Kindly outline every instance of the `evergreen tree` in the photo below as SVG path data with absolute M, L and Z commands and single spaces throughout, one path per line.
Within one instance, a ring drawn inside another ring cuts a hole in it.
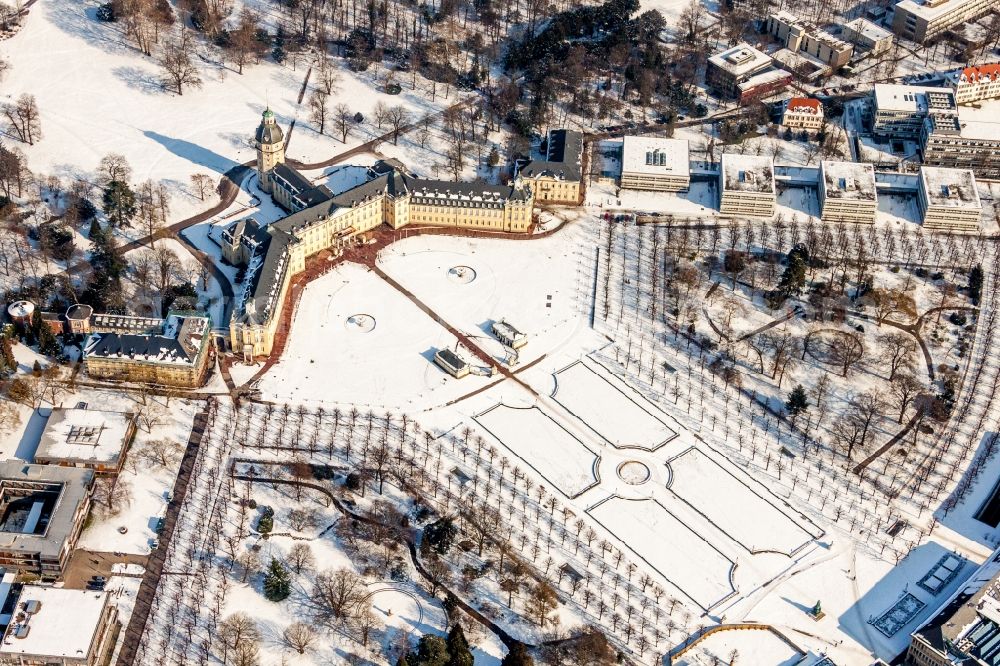
M 33 368 L 32 372 L 35 377 L 41 376 L 42 372 L 42 367 L 37 359 L 33 362 Z
M 783 294 L 787 296 L 799 293 L 805 284 L 806 270 L 808 262 L 808 252 L 803 245 L 797 245 L 789 251 L 787 258 L 787 264 L 779 283 L 779 288 Z
M 424 542 L 436 552 L 441 555 L 446 554 L 452 546 L 457 535 L 457 529 L 452 519 L 448 518 L 443 518 L 428 525 L 424 530 Z
M 137 211 L 135 195 L 127 183 L 121 181 L 113 180 L 107 184 L 103 196 L 104 211 L 111 225 L 116 228 L 131 226 L 131 222 Z
M 785 404 L 785 408 L 791 419 L 793 425 L 800 414 L 807 411 L 810 405 L 805 388 L 800 383 L 790 392 Z
M 415 666 L 447 666 L 449 656 L 446 642 L 442 637 L 426 634 L 419 641 L 416 657 L 410 661 Z
M 40 330 L 39 341 L 39 352 L 45 355 L 58 358 L 62 356 L 63 350 L 62 346 L 58 339 L 51 329 L 47 326 L 42 326 Z
M 9 337 L 5 335 L 0 340 L 0 357 L 6 370 L 12 373 L 16 371 L 18 365 L 12 350 L 12 343 Z
M 280 562 L 273 557 L 264 578 L 264 593 L 266 598 L 274 602 L 278 602 L 287 598 L 290 594 L 290 580 L 288 572 Z
M 968 286 L 970 299 L 974 305 L 978 305 L 980 301 L 983 282 L 983 271 L 980 264 L 977 264 L 970 269 L 968 277 Z
M 403 653 L 396 662 L 395 666 L 410 666 L 410 663 L 408 659 L 409 653 Z
M 474 660 L 469 644 L 465 636 L 461 624 L 456 623 L 449 632 L 447 638 L 447 645 L 449 657 L 448 666 L 473 666 Z
M 501 662 L 501 666 L 534 666 L 534 661 L 523 643 L 516 642 L 511 649 Z

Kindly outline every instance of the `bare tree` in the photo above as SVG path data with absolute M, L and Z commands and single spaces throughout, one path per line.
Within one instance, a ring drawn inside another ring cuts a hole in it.
M 888 378 L 890 382 L 894 380 L 898 372 L 913 365 L 918 345 L 911 335 L 900 331 L 887 333 L 878 336 L 878 341 L 881 347 L 881 353 L 880 358 L 889 370 Z
M 309 105 L 310 121 L 317 127 L 317 131 L 321 134 L 325 134 L 325 127 L 329 117 L 329 102 L 330 96 L 321 90 L 315 90 L 309 99 Z
M 199 200 L 204 201 L 207 195 L 209 195 L 213 190 L 214 181 L 209 175 L 201 173 L 197 173 L 191 175 L 190 179 L 193 191 L 199 198 Z
M 296 574 L 300 574 L 304 571 L 310 571 L 315 565 L 315 558 L 308 543 L 301 542 L 297 542 L 290 549 L 288 555 L 289 564 Z
M 331 96 L 338 91 L 341 83 L 341 75 L 339 70 L 332 60 L 324 55 L 320 55 L 319 65 L 316 71 L 317 88 L 323 91 L 326 95 Z
M 35 97 L 30 94 L 24 93 L 14 103 L 3 105 L 3 112 L 6 119 L 9 133 L 15 136 L 22 142 L 31 145 L 42 138 L 39 109 Z
M 334 108 L 333 113 L 333 119 L 337 130 L 340 134 L 342 143 L 346 143 L 346 139 L 350 132 L 353 121 L 353 117 L 348 106 L 342 103 L 338 103 Z
M 398 139 L 401 129 L 409 120 L 409 114 L 406 108 L 402 105 L 395 105 L 387 110 L 387 119 L 393 130 L 393 141 L 394 145 L 398 143 Z
M 851 368 L 860 362 L 864 355 L 864 344 L 861 338 L 854 333 L 838 332 L 830 342 L 829 348 L 831 359 L 841 367 L 842 376 L 846 377 Z
M 310 649 L 317 639 L 317 634 L 313 627 L 308 624 L 301 622 L 294 622 L 284 629 L 282 635 L 283 642 L 290 648 L 294 650 L 299 654 L 303 654 Z
M 199 71 L 192 57 L 195 46 L 189 30 L 182 28 L 164 45 L 159 59 L 159 63 L 165 72 L 162 81 L 163 87 L 176 92 L 180 97 L 185 87 L 199 87 L 203 84 Z
M 888 398 L 891 405 L 898 410 L 897 424 L 902 424 L 906 411 L 919 395 L 924 388 L 922 383 L 913 375 L 907 372 L 899 372 L 892 380 L 889 385 L 888 392 Z
M 340 569 L 333 571 L 326 571 L 317 575 L 310 595 L 317 621 L 338 625 L 351 616 L 366 594 L 366 589 L 363 582 L 358 575 L 347 569 Z
M 125 183 L 129 183 L 132 178 L 132 169 L 125 157 L 117 153 L 109 153 L 101 159 L 97 169 L 98 178 L 101 185 L 105 186 L 109 183 L 115 181 Z
M 132 503 L 132 494 L 130 482 L 120 478 L 111 478 L 101 477 L 95 482 L 92 497 L 93 501 L 98 512 L 106 516 L 112 516 L 117 515 Z

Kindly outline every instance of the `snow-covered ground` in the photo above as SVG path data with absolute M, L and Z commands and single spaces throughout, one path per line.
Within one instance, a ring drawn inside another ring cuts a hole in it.
M 26 92 L 35 95 L 41 112 L 42 140 L 24 148 L 33 172 L 90 179 L 100 159 L 110 151 L 124 155 L 133 167 L 135 180 L 165 181 L 172 194 L 171 221 L 183 218 L 209 205 L 193 194 L 189 180 L 193 173 L 206 173 L 217 179 L 225 171 L 256 156 L 249 141 L 266 105 L 270 107 L 286 131 L 291 121 L 297 122 L 286 156 L 305 162 L 320 161 L 387 131 L 368 121 L 356 127 L 345 145 L 331 135 L 320 135 L 309 126 L 306 98 L 300 106 L 298 98 L 308 67 L 305 63 L 277 65 L 269 60 L 245 68 L 242 75 L 217 61 L 217 54 L 200 44 L 196 58 L 203 86 L 186 88 L 182 96 L 166 93 L 159 84 L 161 70 L 153 59 L 143 57 L 125 38 L 118 23 L 102 23 L 96 20 L 97 1 L 52 0 L 33 5 L 21 31 L 0 45 L 0 53 L 12 65 L 5 77 L 2 98 L 7 102 Z M 426 81 L 418 77 L 416 90 L 405 84 L 399 96 L 386 95 L 373 79 L 376 70 L 355 74 L 344 67 L 336 97 L 369 119 L 376 103 L 405 105 L 413 118 L 455 103 L 456 93 L 430 101 Z

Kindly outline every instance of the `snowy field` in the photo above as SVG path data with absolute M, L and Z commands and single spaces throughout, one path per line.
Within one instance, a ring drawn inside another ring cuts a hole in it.
M 737 630 L 718 631 L 709 635 L 674 662 L 678 666 L 709 666 L 713 664 L 740 663 L 748 657 L 752 664 L 764 666 L 795 666 L 802 663 L 802 659 L 806 656 L 801 650 L 797 650 L 776 634 L 766 629 L 741 629 Z
M 505 356 L 504 349 L 491 333 L 492 323 L 503 318 L 528 336 L 528 344 L 519 350 L 519 363 L 523 365 L 559 347 L 575 332 L 580 322 L 580 303 L 586 296 L 584 290 L 588 283 L 584 277 L 591 269 L 592 256 L 580 245 L 586 235 L 579 225 L 572 224 L 547 238 L 527 240 L 475 239 L 435 236 L 407 238 L 388 247 L 379 256 L 379 266 L 455 327 L 470 337 L 485 350 L 501 359 Z M 457 267 L 463 268 L 461 279 L 453 271 Z
M 280 362 L 261 379 L 259 389 L 272 399 L 297 403 L 352 403 L 365 406 L 396 407 L 436 399 L 438 390 L 445 386 L 452 393 L 475 389 L 485 383 L 485 378 L 470 376 L 458 381 L 448 375 L 433 362 L 434 353 L 441 348 L 454 348 L 456 341 L 448 332 L 375 274 L 361 265 L 346 263 L 310 283 L 304 290 L 292 324 L 290 339 Z
M 820 532 L 814 525 L 812 534 L 765 498 L 761 491 L 750 487 L 751 479 L 745 477 L 741 480 L 703 452 L 693 448 L 672 459 L 669 464 L 672 471 L 669 489 L 683 501 L 705 516 L 731 538 L 742 544 L 752 552 L 771 551 L 789 555 L 812 540 Z
M 476 416 L 476 420 L 508 449 L 523 459 L 549 482 L 569 497 L 579 495 L 597 482 L 595 472 L 598 456 L 545 412 L 536 407 L 524 409 L 500 405 Z
M 585 364 L 578 362 L 556 373 L 557 390 L 552 397 L 588 425 L 615 447 L 655 450 L 676 436 L 676 432 L 669 427 L 653 412 L 657 409 L 649 405 L 643 398 L 627 387 L 623 388 L 612 383 L 607 377 L 596 373 Z
M 636 501 L 613 497 L 589 509 L 588 513 L 625 543 L 647 563 L 702 608 L 708 610 L 735 591 L 729 579 L 735 564 L 700 535 L 656 501 Z

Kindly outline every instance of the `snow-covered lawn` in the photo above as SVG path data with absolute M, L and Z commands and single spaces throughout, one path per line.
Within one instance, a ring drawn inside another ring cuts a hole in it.
M 677 666 L 708 666 L 712 664 L 742 663 L 744 659 L 750 658 L 750 663 L 771 666 L 794 666 L 801 663 L 805 655 L 794 649 L 777 635 L 763 628 L 758 630 L 745 629 L 718 631 L 708 636 L 675 662 Z
M 703 609 L 709 609 L 735 591 L 729 579 L 735 564 L 704 538 L 655 500 L 635 500 L 613 497 L 587 511 L 647 563 Z
M 605 376 L 599 375 L 586 365 L 578 362 L 556 373 L 557 388 L 554 399 L 587 424 L 614 446 L 655 450 L 677 435 L 665 422 L 653 412 L 657 410 L 630 388 L 617 386 Z
M 692 448 L 668 462 L 672 472 L 670 490 L 710 520 L 731 538 L 739 542 L 751 551 L 773 551 L 789 555 L 821 533 L 812 525 L 813 534 L 773 504 L 776 498 L 764 499 L 765 490 L 748 486 L 753 481 L 747 477 L 740 479 L 702 451 Z
M 450 394 L 474 390 L 486 382 L 488 378 L 472 376 L 456 381 L 433 362 L 434 352 L 444 348 L 454 348 L 456 339 L 403 295 L 365 267 L 346 262 L 305 287 L 291 326 L 290 339 L 280 361 L 262 379 L 258 388 L 272 399 L 300 403 L 350 403 L 375 407 L 399 407 L 433 399 L 443 402 L 436 392 L 444 387 Z
M 581 319 L 580 303 L 587 284 L 584 276 L 593 255 L 586 255 L 579 242 L 585 235 L 578 223 L 567 223 L 568 227 L 547 238 L 530 240 L 476 239 L 442 236 L 424 236 L 405 239 L 390 246 L 380 254 L 379 265 L 447 321 L 501 360 L 506 354 L 491 332 L 491 325 L 502 318 L 528 336 L 528 344 L 518 350 L 520 365 L 528 363 L 561 344 L 575 331 Z
M 539 474 L 569 497 L 578 495 L 596 483 L 595 467 L 598 455 L 539 408 L 519 408 L 500 405 L 476 416 L 476 420 L 508 449 L 535 469 Z

